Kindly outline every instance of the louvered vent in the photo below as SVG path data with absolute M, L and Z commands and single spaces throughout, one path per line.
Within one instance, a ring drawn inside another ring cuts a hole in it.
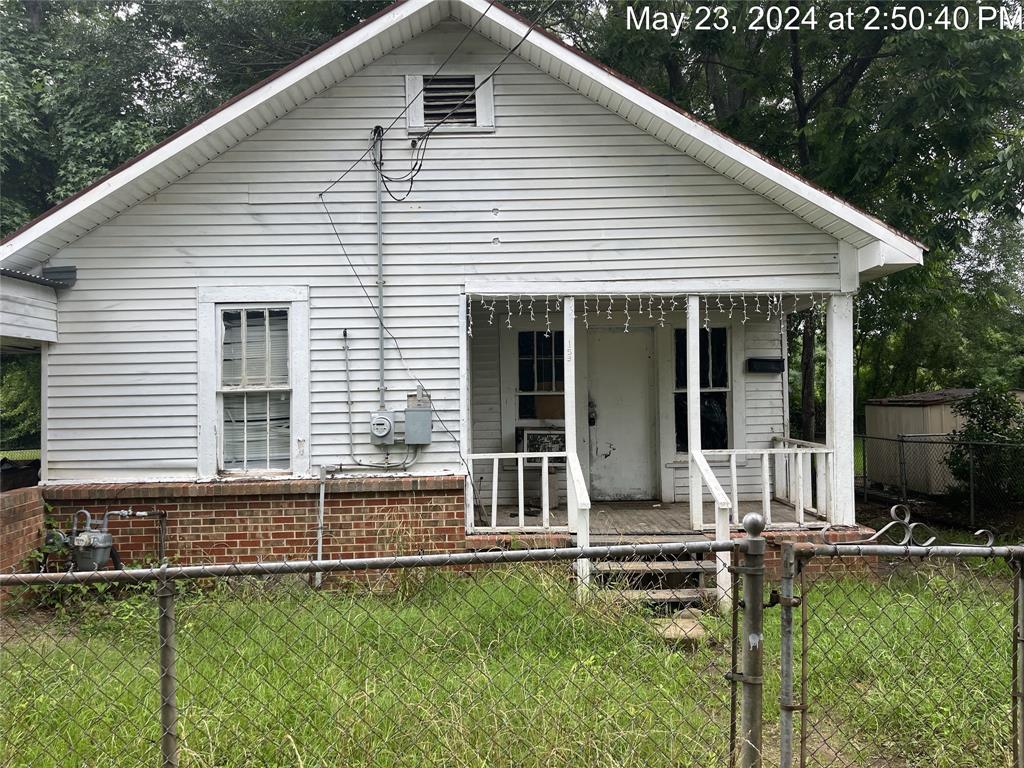
M 434 125 L 444 120 L 445 124 L 477 126 L 477 111 L 475 87 L 475 76 L 469 76 L 435 76 L 431 79 L 425 78 L 423 96 L 424 123 L 428 126 Z

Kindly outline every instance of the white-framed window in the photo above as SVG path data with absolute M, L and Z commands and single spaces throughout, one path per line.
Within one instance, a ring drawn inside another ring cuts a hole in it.
M 291 384 L 288 338 L 289 308 L 285 305 L 218 305 L 217 310 L 221 342 L 219 394 L 221 434 L 218 468 L 224 473 L 276 471 L 288 471 L 291 463 Z
M 422 132 L 441 124 L 436 130 L 440 132 L 460 132 L 493 131 L 494 124 L 493 78 L 488 78 L 489 72 L 460 72 L 455 71 L 442 74 L 411 74 L 406 76 L 407 126 L 410 132 Z
M 545 422 L 553 420 L 564 421 L 564 335 L 562 331 L 521 330 L 517 332 L 518 377 L 516 392 L 517 415 L 520 422 Z
M 729 405 L 731 390 L 729 337 L 728 329 L 723 327 L 712 327 L 699 330 L 699 360 L 701 447 L 709 450 L 730 448 L 730 424 Z M 675 365 L 674 370 L 674 418 L 676 451 L 684 454 L 688 451 L 687 374 L 686 328 L 677 328 L 674 332 Z
M 220 475 L 269 476 L 306 476 L 309 472 L 309 347 L 308 290 L 305 286 L 200 288 L 198 295 L 199 348 L 199 440 L 198 473 L 203 479 Z

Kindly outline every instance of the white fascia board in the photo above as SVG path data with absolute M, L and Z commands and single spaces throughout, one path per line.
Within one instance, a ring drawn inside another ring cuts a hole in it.
M 919 253 L 916 258 L 881 241 L 875 241 L 857 249 L 857 260 L 859 272 L 866 272 L 871 271 L 892 272 L 923 263 L 923 255 Z
M 785 170 L 774 165 L 752 151 L 714 131 L 709 127 L 667 106 L 543 34 L 531 34 L 523 48 L 531 46 L 576 70 L 596 84 L 610 91 L 624 101 L 634 104 L 656 118 L 679 129 L 709 150 L 750 169 L 755 175 L 741 183 L 750 189 L 764 181 L 778 185 L 821 210 L 838 218 L 896 250 L 913 263 L 922 264 L 923 250 L 921 245 L 893 231 L 880 221 L 825 193 Z M 517 39 L 527 34 L 530 26 L 498 9 L 487 16 L 487 24 L 499 26 Z M 489 6 L 488 0 L 456 0 L 477 13 L 483 13 Z
M 0 262 L 26 247 L 110 195 L 122 190 L 148 173 L 252 110 L 266 103 L 311 75 L 376 37 L 394 25 L 420 12 L 436 0 L 408 0 L 342 40 L 274 79 L 223 110 L 212 115 L 177 138 L 149 154 L 64 206 L 36 224 L 0 246 Z

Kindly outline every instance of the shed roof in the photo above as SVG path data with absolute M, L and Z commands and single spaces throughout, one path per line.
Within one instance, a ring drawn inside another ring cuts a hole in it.
M 748 148 L 539 28 L 530 31 L 530 22 L 494 0 L 400 0 L 225 103 L 15 231 L 0 243 L 0 263 L 30 272 L 63 247 L 132 206 L 183 177 L 288 112 L 449 17 L 476 28 L 479 33 L 509 50 L 526 35 L 517 55 L 669 145 L 675 147 L 857 249 L 858 268 L 863 280 L 922 263 L 923 245 Z
M 948 388 L 931 391 L 914 393 L 883 398 L 869 399 L 865 405 L 886 406 L 925 406 L 946 404 L 954 402 L 970 397 L 977 392 L 977 388 Z

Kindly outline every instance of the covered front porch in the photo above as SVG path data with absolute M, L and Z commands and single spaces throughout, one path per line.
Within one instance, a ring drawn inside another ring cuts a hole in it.
M 668 293 L 662 284 L 647 291 L 602 284 L 599 290 L 542 293 L 544 285 L 522 285 L 467 289 L 463 314 L 463 447 L 470 478 L 467 489 L 466 524 L 468 534 L 568 533 L 584 544 L 596 537 L 635 541 L 642 537 L 704 535 L 727 538 L 746 512 L 759 511 L 772 528 L 805 528 L 853 524 L 852 294 L 826 291 L 775 293 L 742 290 L 718 293 Z M 789 438 L 786 317 L 807 308 L 822 314 L 826 337 L 826 440 L 814 444 Z
M 637 501 L 592 502 L 589 517 L 591 544 L 648 543 L 691 537 L 704 538 L 704 534 L 693 531 L 688 502 L 664 502 L 652 501 Z M 779 500 L 772 500 L 770 507 L 770 525 L 775 528 L 821 528 L 827 523 L 810 511 L 805 512 L 803 522 L 799 521 L 795 507 Z M 568 507 L 563 503 L 550 510 L 550 528 L 568 530 Z M 498 506 L 498 524 L 518 526 L 518 509 L 513 506 Z M 529 507 L 525 513 L 526 531 L 541 524 L 542 511 L 536 507 Z M 738 506 L 740 519 L 749 512 L 764 512 L 759 502 L 741 501 Z M 479 530 L 487 529 L 491 522 L 480 507 L 475 528 Z M 702 529 L 713 529 L 714 523 L 709 512 L 705 510 L 706 519 L 702 521 Z M 739 530 L 741 526 L 733 525 L 734 530 Z

